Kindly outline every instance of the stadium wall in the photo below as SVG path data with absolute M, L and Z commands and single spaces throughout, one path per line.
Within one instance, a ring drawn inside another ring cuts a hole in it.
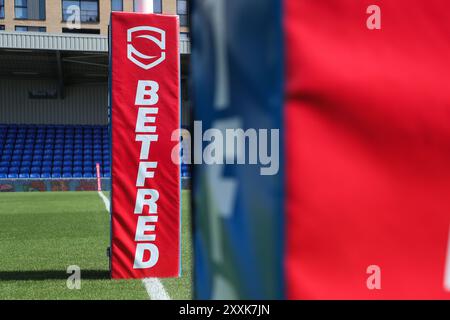
M 46 80 L 26 80 L 22 79 L 12 80 L 4 80 L 0 79 L 0 123 L 7 124 L 58 124 L 75 125 L 79 124 L 92 125 L 108 125 L 108 115 L 107 84 L 81 84 L 65 86 L 65 99 L 30 99 L 27 94 L 31 91 L 46 91 L 57 90 L 58 85 L 56 81 Z M 190 124 L 191 112 L 191 102 L 185 97 L 183 97 L 182 106 L 182 125 L 187 128 Z
M 34 192 L 57 191 L 97 191 L 97 179 L 88 179 L 84 178 L 82 179 L 0 179 L 0 192 Z M 102 191 L 110 191 L 110 178 L 101 178 Z M 191 190 L 191 183 L 189 178 L 182 178 L 181 183 L 182 190 Z
M 65 87 L 65 95 L 64 99 L 35 99 L 29 99 L 29 92 L 34 91 L 47 91 L 56 90 L 58 85 L 56 81 L 46 80 L 35 80 L 20 79 L 16 80 L 0 80 L 0 122 L 6 124 L 58 124 L 75 125 L 79 124 L 92 125 L 108 125 L 108 113 L 107 84 L 83 84 L 69 85 Z
M 0 179 L 0 192 L 33 192 L 56 191 L 97 191 L 97 179 Z M 101 181 L 103 191 L 110 191 L 110 179 L 102 178 Z

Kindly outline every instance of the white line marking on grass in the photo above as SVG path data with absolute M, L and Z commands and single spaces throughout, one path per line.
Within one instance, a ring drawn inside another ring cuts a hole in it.
M 163 285 L 159 280 L 158 278 L 143 278 L 142 281 L 147 292 L 151 300 L 170 300 L 170 297 L 166 291 Z M 110 202 L 108 198 L 104 195 L 102 191 L 98 191 L 98 193 L 100 197 L 103 201 L 105 205 L 106 210 L 110 213 Z
M 98 193 L 100 197 L 103 201 L 105 205 L 106 209 L 108 212 L 109 214 L 110 212 L 110 202 L 108 198 L 104 195 L 102 191 L 98 191 Z
M 165 289 L 163 285 L 159 280 L 158 278 L 146 278 L 142 280 L 146 289 L 147 292 L 152 300 L 170 300 L 170 298 Z

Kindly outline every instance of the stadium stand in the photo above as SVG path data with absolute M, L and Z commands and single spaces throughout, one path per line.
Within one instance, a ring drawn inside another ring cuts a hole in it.
M 110 177 L 110 160 L 109 135 L 107 126 L 55 125 L 0 125 L 0 179 L 35 178 L 96 178 L 96 163 L 100 163 L 101 177 Z
M 96 163 L 100 163 L 101 177 L 110 178 L 110 158 L 109 135 L 107 126 L 93 125 L 88 126 L 74 125 L 0 125 L 0 179 L 79 178 L 96 178 Z M 190 177 L 190 172 L 188 164 L 182 163 L 181 168 L 181 177 Z

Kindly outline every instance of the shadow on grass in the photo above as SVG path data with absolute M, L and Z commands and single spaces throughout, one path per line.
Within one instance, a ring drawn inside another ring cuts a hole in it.
M 41 270 L 37 271 L 0 271 L 0 281 L 23 281 L 32 280 L 36 281 L 43 280 L 66 280 L 71 274 L 58 270 Z M 109 271 L 105 270 L 85 270 L 81 269 L 81 280 L 95 280 L 110 279 L 110 275 Z

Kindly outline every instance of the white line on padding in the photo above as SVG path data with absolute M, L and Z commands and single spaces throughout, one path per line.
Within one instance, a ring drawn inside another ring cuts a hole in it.
M 447 245 L 447 249 L 446 262 L 444 276 L 444 288 L 446 291 L 450 291 L 450 228 L 449 230 L 448 241 Z
M 142 281 L 149 296 L 151 300 L 170 300 L 170 297 L 166 291 L 163 285 L 159 280 L 158 278 L 143 278 Z M 110 213 L 110 202 L 108 198 L 104 195 L 102 191 L 98 191 L 98 193 L 100 197 L 103 201 L 105 205 L 106 210 Z

